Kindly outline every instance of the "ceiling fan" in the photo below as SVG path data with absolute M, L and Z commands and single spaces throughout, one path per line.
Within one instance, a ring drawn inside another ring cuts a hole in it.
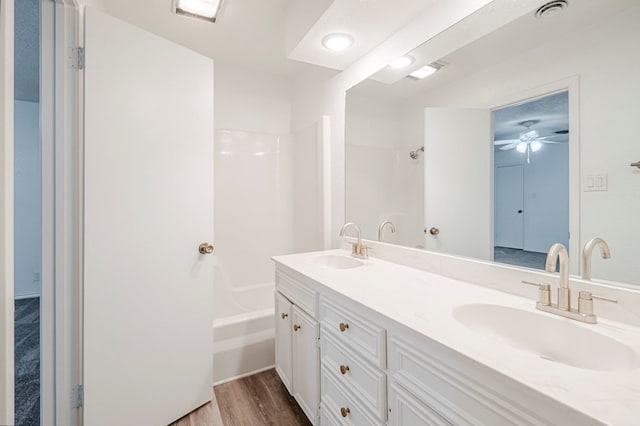
M 525 128 L 525 130 L 521 132 L 518 139 L 502 140 L 494 140 L 494 146 L 504 145 L 499 150 L 505 151 L 515 149 L 519 152 L 527 154 L 527 163 L 530 163 L 530 152 L 536 152 L 541 149 L 543 144 L 556 144 L 562 142 L 551 141 L 550 139 L 562 136 L 569 131 L 561 131 L 554 135 L 546 136 L 541 137 L 537 131 L 530 128 L 539 122 L 539 120 L 527 120 L 517 123 Z

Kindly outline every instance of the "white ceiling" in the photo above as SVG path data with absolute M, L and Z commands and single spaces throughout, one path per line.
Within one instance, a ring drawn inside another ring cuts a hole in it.
M 334 69 L 343 70 L 376 47 L 438 0 L 334 0 L 326 10 L 307 32 L 289 54 L 289 58 Z M 333 52 L 323 47 L 321 43 L 323 38 L 330 33 L 347 33 L 354 37 L 354 43 L 352 47 L 340 52 Z
M 530 128 L 537 131 L 541 137 L 555 136 L 549 140 L 555 142 L 564 143 L 568 141 L 568 134 L 556 133 L 568 130 L 569 124 L 568 92 L 562 92 L 517 105 L 497 110 L 492 113 L 493 118 L 494 140 L 509 140 L 518 139 L 521 132 L 526 129 L 521 123 L 525 121 L 536 121 Z
M 439 59 L 445 61 L 448 65 L 426 79 L 417 81 L 409 78 L 403 78 L 392 84 L 386 84 L 370 79 L 364 81 L 352 89 L 355 93 L 401 103 L 409 103 L 416 98 L 423 97 L 432 89 L 445 85 L 506 60 L 515 55 L 552 41 L 572 32 L 618 13 L 627 8 L 638 4 L 638 0 L 581 0 L 570 2 L 569 8 L 562 12 L 543 19 L 535 18 L 533 11 L 455 51 L 430 60 Z M 473 22 L 473 15 L 416 49 L 420 52 L 437 43 L 440 38 L 446 38 L 451 31 L 465 31 L 469 21 Z
M 317 69 L 321 67 L 342 70 L 382 42 L 434 2 L 447 0 L 224 0 L 216 24 L 173 14 L 171 8 L 172 0 L 81 0 L 83 4 L 96 5 L 112 15 L 224 63 L 283 76 L 297 78 L 308 74 L 326 76 L 336 74 Z M 356 41 L 353 47 L 340 53 L 330 52 L 321 45 L 321 38 L 332 32 L 347 32 L 353 35 Z

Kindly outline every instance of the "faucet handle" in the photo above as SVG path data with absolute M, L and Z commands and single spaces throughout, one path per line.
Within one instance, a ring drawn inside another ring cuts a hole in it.
M 544 283 L 536 283 L 528 281 L 523 280 L 522 283 L 524 284 L 536 286 L 538 287 L 538 303 L 545 306 L 551 306 L 551 285 Z
M 578 301 L 578 312 L 583 315 L 593 315 L 593 298 L 606 301 L 614 303 L 618 303 L 618 300 L 596 295 L 594 295 L 590 292 L 586 291 L 580 291 Z

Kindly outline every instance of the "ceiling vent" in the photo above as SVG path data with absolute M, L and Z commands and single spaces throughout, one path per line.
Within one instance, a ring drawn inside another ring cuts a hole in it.
M 559 12 L 567 8 L 569 5 L 567 0 L 555 0 L 546 3 L 537 9 L 535 15 L 538 18 L 544 18 Z

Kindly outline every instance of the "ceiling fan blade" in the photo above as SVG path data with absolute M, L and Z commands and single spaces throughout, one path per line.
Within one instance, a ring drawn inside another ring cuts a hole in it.
M 551 141 L 545 140 L 537 140 L 541 143 L 546 144 L 564 144 L 568 142 Z
M 515 144 L 520 142 L 520 140 L 518 139 L 514 139 L 510 140 L 494 140 L 494 145 L 502 145 Z
M 498 148 L 502 151 L 505 151 L 515 149 L 517 146 L 519 142 L 517 143 L 512 143 L 508 145 L 503 146 L 500 148 Z
M 537 138 L 535 139 L 540 141 L 553 138 L 566 137 L 568 136 L 565 134 L 558 134 L 556 135 L 551 135 Z

